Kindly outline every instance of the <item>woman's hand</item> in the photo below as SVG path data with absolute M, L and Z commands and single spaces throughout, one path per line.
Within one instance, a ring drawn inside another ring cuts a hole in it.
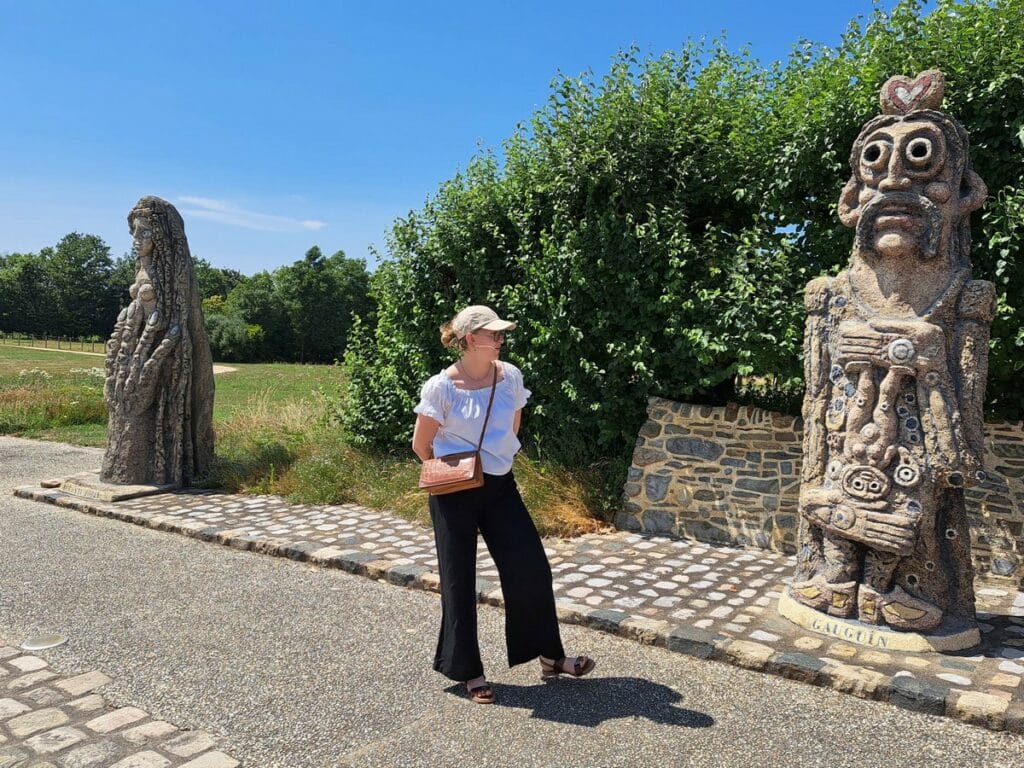
M 433 418 L 421 414 L 417 414 L 417 419 L 415 423 L 412 441 L 412 450 L 419 457 L 422 462 L 432 458 L 432 442 L 441 424 Z

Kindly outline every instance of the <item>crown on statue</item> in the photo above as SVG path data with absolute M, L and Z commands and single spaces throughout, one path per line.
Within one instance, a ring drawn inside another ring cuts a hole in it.
M 884 83 L 880 91 L 879 100 L 884 114 L 905 114 L 919 110 L 940 110 L 944 96 L 945 82 L 944 74 L 935 68 L 921 73 L 913 80 L 905 76 L 900 75 L 892 77 Z

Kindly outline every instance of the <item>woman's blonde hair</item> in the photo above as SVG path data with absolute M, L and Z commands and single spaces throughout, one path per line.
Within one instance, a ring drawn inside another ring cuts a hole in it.
M 456 333 L 452 326 L 452 321 L 448 321 L 440 327 L 441 341 L 443 347 L 451 349 L 455 349 L 461 351 L 465 351 L 467 347 L 465 339 L 459 339 Z

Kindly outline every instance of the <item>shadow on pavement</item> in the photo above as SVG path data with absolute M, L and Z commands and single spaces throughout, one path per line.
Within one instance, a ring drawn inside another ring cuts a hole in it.
M 705 728 L 714 725 L 714 719 L 705 713 L 677 706 L 683 698 L 678 692 L 665 685 L 634 677 L 608 677 L 582 680 L 561 679 L 530 686 L 515 685 L 492 682 L 496 697 L 495 706 L 513 707 L 533 710 L 531 717 L 566 724 L 595 727 L 608 720 L 634 717 L 645 718 L 659 724 L 697 728 Z M 463 696 L 466 690 L 462 684 L 454 684 L 444 690 L 454 695 Z

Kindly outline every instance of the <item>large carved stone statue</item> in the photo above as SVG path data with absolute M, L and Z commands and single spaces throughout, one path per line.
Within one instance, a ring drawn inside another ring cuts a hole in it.
M 131 302 L 120 314 L 107 344 L 105 394 L 109 417 L 107 445 L 100 476 L 102 482 L 123 484 L 187 485 L 208 471 L 213 455 L 214 441 L 212 422 L 214 386 L 211 354 L 203 322 L 202 307 L 181 216 L 172 205 L 158 197 L 143 197 L 127 217 L 137 259 L 136 279 L 130 289 Z
M 994 285 L 971 279 L 969 215 L 986 199 L 986 186 L 969 165 L 967 132 L 959 122 L 940 111 L 944 88 L 943 73 L 931 69 L 914 79 L 894 77 L 881 88 L 882 115 L 867 122 L 855 141 L 850 160 L 852 174 L 839 199 L 841 223 L 856 230 L 850 267 L 836 276 L 816 278 L 806 286 L 804 461 L 799 507 L 803 519 L 797 572 L 787 596 L 821 614 L 901 631 L 950 632 L 974 626 L 974 595 L 964 488 L 984 480 L 982 407 L 986 382 L 989 332 L 994 310 Z

